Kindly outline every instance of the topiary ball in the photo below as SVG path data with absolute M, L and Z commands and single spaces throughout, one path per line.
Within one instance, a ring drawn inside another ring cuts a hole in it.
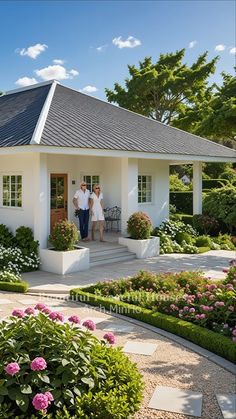
M 152 229 L 152 223 L 149 217 L 146 213 L 142 212 L 134 212 L 130 217 L 127 223 L 127 229 L 128 233 L 132 239 L 141 240 L 150 238 L 151 233 Z

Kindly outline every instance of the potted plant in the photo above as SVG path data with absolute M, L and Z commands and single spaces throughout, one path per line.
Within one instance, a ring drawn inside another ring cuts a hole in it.
M 85 270 L 89 268 L 89 249 L 87 248 L 77 246 L 76 244 L 79 238 L 79 234 L 76 225 L 67 220 L 63 220 L 56 223 L 53 228 L 51 235 L 49 237 L 49 241 L 52 247 L 48 249 L 41 249 L 40 253 L 41 259 L 41 270 L 64 275 L 68 273 Z
M 153 257 L 159 255 L 159 238 L 151 236 L 152 226 L 151 220 L 148 215 L 142 212 L 134 212 L 130 217 L 127 223 L 127 231 L 130 237 L 119 237 L 119 244 L 127 246 L 130 251 L 136 253 L 136 257 L 141 259 L 146 258 Z

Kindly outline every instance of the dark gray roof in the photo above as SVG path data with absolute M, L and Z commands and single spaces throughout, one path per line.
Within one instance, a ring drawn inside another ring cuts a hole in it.
M 38 88 L 19 92 L 13 94 L 5 95 L 0 97 L 0 147 L 6 147 L 24 145 L 28 145 L 30 142 L 37 122 L 51 85 L 46 85 Z
M 219 157 L 236 157 L 236 151 L 181 130 L 173 128 L 97 99 L 57 84 L 55 90 L 42 134 L 40 144 L 46 146 L 75 147 L 93 149 L 119 150 L 171 154 L 191 155 Z M 32 126 L 31 117 L 32 113 L 35 127 L 36 114 L 42 106 L 42 98 L 48 86 L 28 90 L 21 94 L 28 106 L 24 105 L 25 120 L 21 119 L 21 126 L 14 123 L 14 145 L 30 144 L 30 136 L 28 125 Z M 4 97 L 9 114 L 11 108 L 16 109 L 15 100 L 19 107 L 20 93 L 16 93 Z M 3 108 L 4 98 L 0 98 L 0 113 Z M 17 128 L 21 131 L 21 135 L 17 134 Z M 0 133 L 0 142 L 2 146 L 2 138 Z M 27 131 L 27 135 L 23 135 L 24 130 Z M 21 141 L 23 137 L 25 142 Z

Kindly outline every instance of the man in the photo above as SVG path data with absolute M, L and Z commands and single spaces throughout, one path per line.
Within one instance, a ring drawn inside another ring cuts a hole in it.
M 73 199 L 73 203 L 75 207 L 75 208 L 79 210 L 79 221 L 80 233 L 82 241 L 89 241 L 88 234 L 89 212 L 89 204 L 90 192 L 86 187 L 86 182 L 82 181 L 80 185 L 80 189 L 76 191 L 76 192 Z

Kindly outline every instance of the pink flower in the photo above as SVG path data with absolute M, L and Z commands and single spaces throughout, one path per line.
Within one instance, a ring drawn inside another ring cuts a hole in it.
M 223 326 L 224 330 L 225 329 L 229 327 L 228 324 L 225 323 Z
M 47 364 L 44 358 L 40 357 L 36 357 L 31 363 L 31 365 L 30 365 L 32 370 L 34 371 L 38 371 L 45 370 L 47 368 Z
M 202 294 L 201 293 L 197 293 L 197 298 L 200 298 L 198 299 L 202 298 Z
M 113 344 L 116 342 L 116 338 L 112 332 L 107 332 L 109 333 L 104 334 L 103 338 L 106 340 L 107 340 L 108 343 Z
M 54 400 L 54 398 L 51 392 L 50 393 L 49 391 L 44 393 L 45 395 L 46 396 L 47 396 L 49 402 L 55 401 Z
M 68 320 L 73 323 L 78 324 L 80 323 L 80 319 L 77 315 L 73 315 L 69 317 Z
M 235 336 L 236 338 L 236 327 L 232 332 L 233 336 Z
M 209 286 L 209 290 L 212 291 L 216 289 L 218 287 L 214 284 L 212 284 Z
M 190 308 L 189 311 L 189 313 L 194 313 L 195 312 L 195 308 Z
M 236 343 L 236 337 L 234 337 L 233 336 L 232 341 Z
M 16 362 L 11 362 L 13 363 L 9 363 L 4 369 L 6 373 L 12 376 L 13 376 L 19 372 L 20 371 L 20 367 L 18 363 Z
M 234 311 L 234 307 L 232 306 L 230 306 L 229 305 L 228 310 L 233 312 Z
M 12 317 L 13 316 L 20 318 L 23 318 L 25 315 L 24 310 L 18 309 L 14 309 L 12 313 Z
M 36 410 L 43 410 L 45 411 L 48 407 L 50 403 L 47 395 L 42 393 L 39 393 L 35 395 L 32 402 L 33 405 Z
M 185 311 L 189 311 L 189 307 L 187 306 L 186 306 L 182 309 Z
M 35 315 L 35 310 L 33 308 L 29 307 L 27 308 L 26 308 L 24 312 L 26 313 L 24 314 L 32 315 L 30 314 Z
M 46 307 L 41 310 L 42 312 L 43 313 L 48 315 L 53 311 L 48 307 Z
M 61 313 L 57 312 L 52 312 L 49 314 L 49 318 L 54 321 L 57 320 L 61 321 L 62 322 L 64 321 L 64 317 Z
M 92 331 L 96 330 L 96 324 L 91 320 L 87 320 L 83 322 L 83 326 Z
M 221 301 L 217 301 L 215 304 L 215 307 L 222 307 L 226 304 L 225 303 Z
M 37 303 L 35 307 L 34 308 L 40 311 L 42 311 L 45 307 L 46 309 L 46 305 L 42 303 Z

